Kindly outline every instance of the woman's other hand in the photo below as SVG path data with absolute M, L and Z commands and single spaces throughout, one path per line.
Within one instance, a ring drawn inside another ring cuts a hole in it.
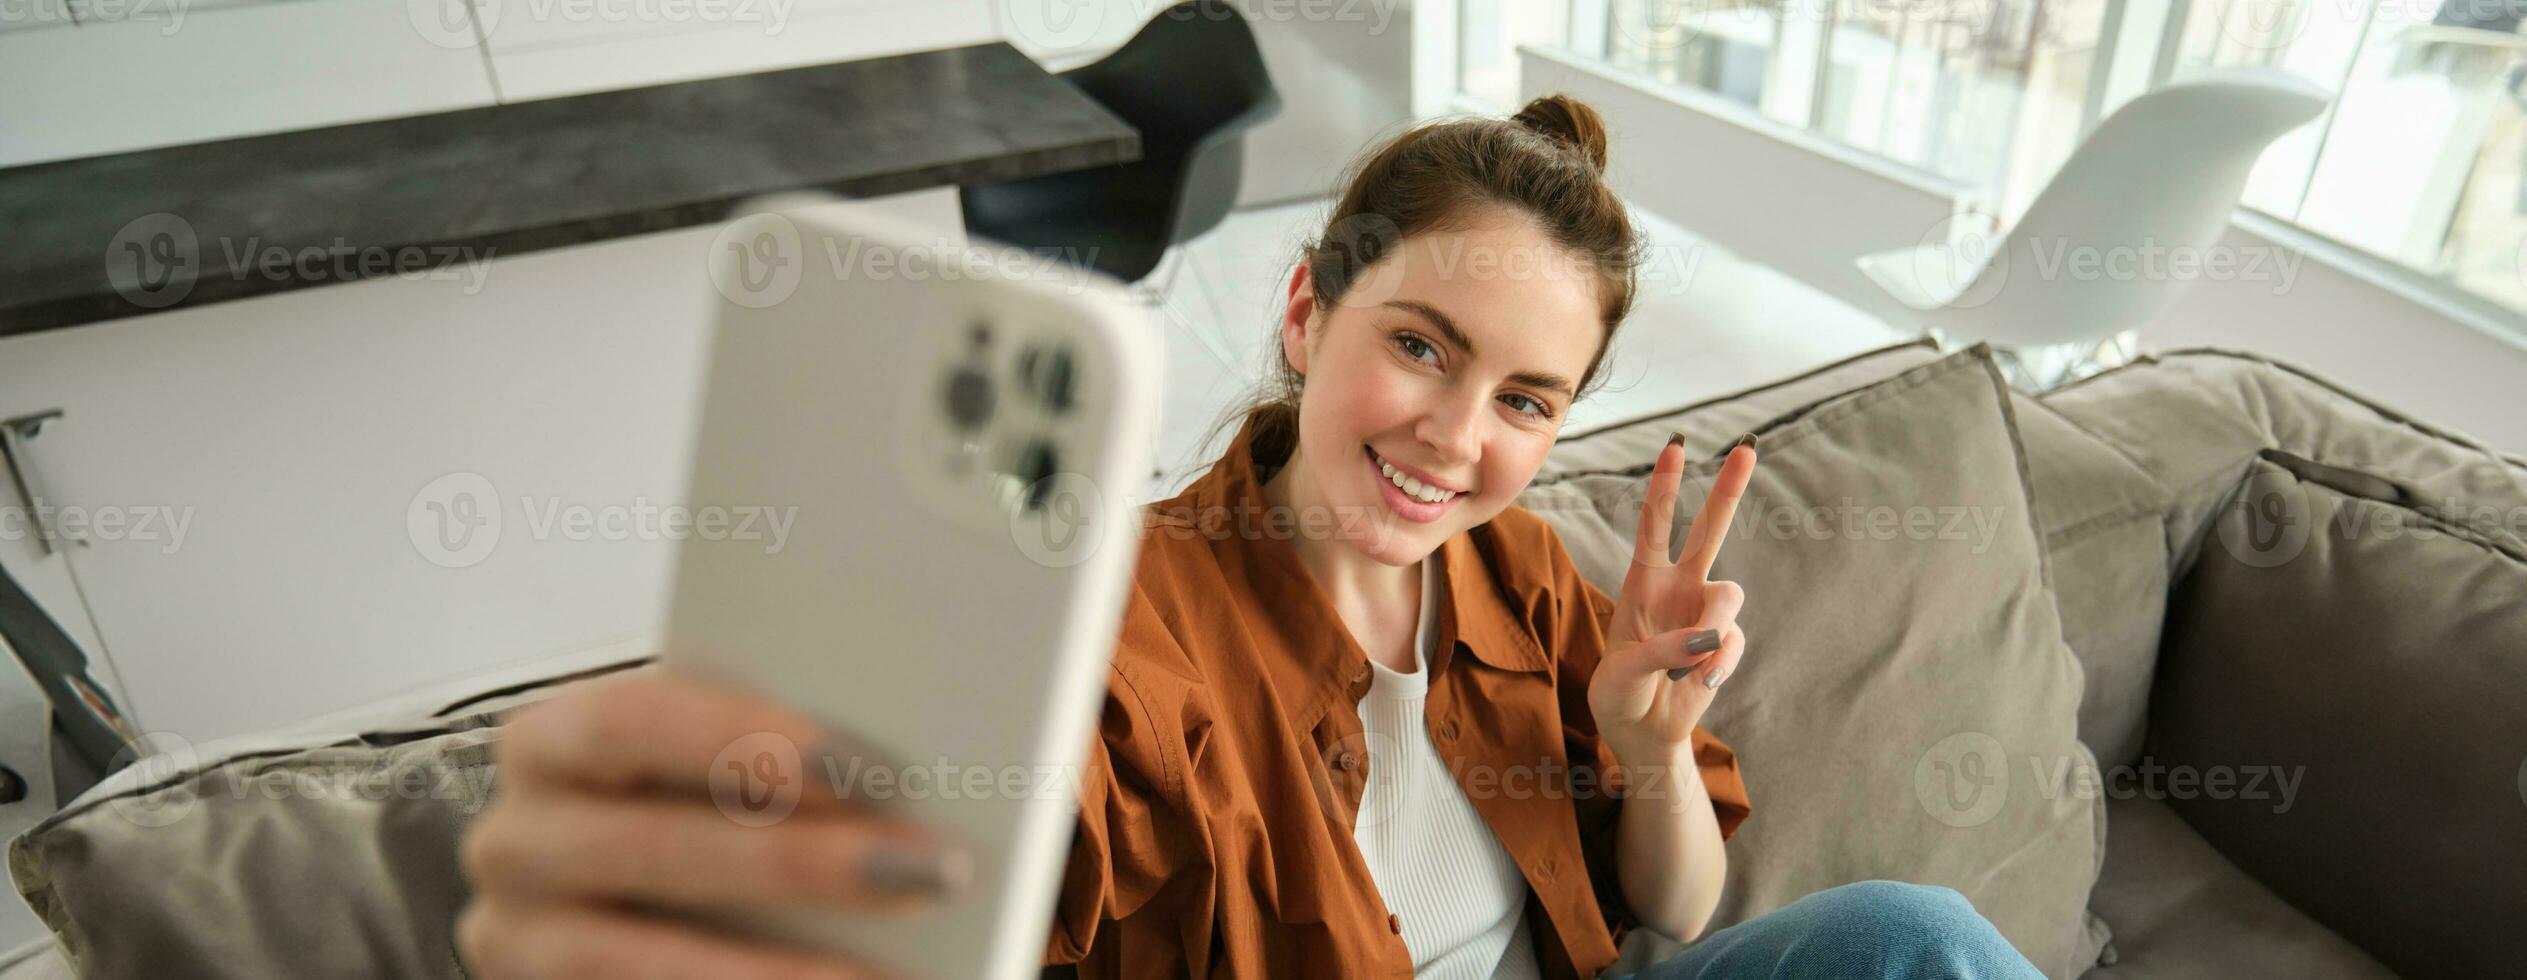
M 819 762 L 845 745 L 792 709 L 663 671 L 646 669 L 638 675 L 600 682 L 524 709 L 505 729 L 499 748 L 499 792 L 466 831 L 459 851 L 474 892 L 457 925 L 458 950 L 473 975 L 490 980 L 561 978 L 710 977 L 719 980 L 873 977 L 881 973 L 833 954 L 775 946 L 673 914 L 677 908 L 724 910 L 746 905 L 817 906 L 872 916 L 919 908 L 958 886 L 968 874 L 966 859 L 937 836 L 828 793 Z M 772 792 L 787 792 L 795 807 L 776 812 L 756 805 Z
M 1680 560 L 1668 559 L 1674 512 L 1686 456 L 1680 433 L 1662 447 L 1651 473 L 1635 541 L 1635 549 L 1609 625 L 1608 649 L 1590 682 L 1589 700 L 1601 736 L 1620 760 L 1663 758 L 1687 745 L 1692 731 L 1716 696 L 1718 683 L 1735 672 L 1747 641 L 1735 620 L 1746 596 L 1736 582 L 1710 580 L 1708 576 L 1757 464 L 1751 436 L 1734 446 L 1714 478 L 1714 487 L 1694 521 Z

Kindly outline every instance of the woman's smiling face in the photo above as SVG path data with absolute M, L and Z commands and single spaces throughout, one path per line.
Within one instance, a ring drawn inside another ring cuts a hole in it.
M 1289 481 L 1289 502 L 1299 508 L 1324 507 L 1338 526 L 1357 526 L 1351 515 L 1365 515 L 1377 534 L 1346 539 L 1370 557 L 1392 566 L 1416 562 L 1458 531 L 1486 522 L 1510 505 L 1538 471 L 1606 334 L 1596 271 L 1549 239 L 1530 217 L 1495 208 L 1460 229 L 1416 234 L 1368 269 L 1330 309 L 1316 306 L 1303 264 L 1294 278 L 1282 328 L 1283 356 L 1306 377 L 1300 404 L 1298 451 L 1274 483 Z

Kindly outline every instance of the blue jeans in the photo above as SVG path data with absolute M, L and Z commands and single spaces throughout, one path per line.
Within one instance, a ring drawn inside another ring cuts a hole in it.
M 1815 892 L 1780 908 L 1707 934 L 1671 957 L 1640 972 L 1606 980 L 1798 980 L 1859 977 L 1932 980 L 2043 980 L 2042 974 L 1954 889 L 1875 879 Z

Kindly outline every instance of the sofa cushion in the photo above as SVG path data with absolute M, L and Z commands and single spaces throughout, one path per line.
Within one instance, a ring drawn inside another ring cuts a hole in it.
M 2460 432 L 2422 422 L 2292 365 L 2250 353 L 2212 348 L 2193 348 L 2154 354 L 2044 394 L 2043 403 L 2127 456 L 2169 490 L 2166 515 L 2170 570 L 2179 573 L 2194 562 L 2209 522 L 2261 450 L 2277 449 L 2314 462 L 2391 476 L 2420 509 L 2436 511 L 2456 502 L 2472 512 L 2450 517 L 2472 524 L 2496 524 L 2503 535 L 2527 540 L 2527 528 L 2500 519 L 2527 507 L 2527 460 L 2495 452 Z
M 181 749 L 134 763 L 160 775 L 123 792 L 89 795 L 10 842 L 10 869 L 20 893 L 56 936 L 81 976 L 91 978 L 341 976 L 460 977 L 451 928 L 469 892 L 454 857 L 461 828 L 488 798 L 495 727 L 475 722 L 467 728 L 389 744 L 359 743 L 271 755 L 249 755 L 198 768 Z
M 2172 596 L 2144 760 L 2166 771 L 2160 793 L 2209 843 L 2293 904 L 2409 976 L 2506 976 L 2527 958 L 2527 889 L 2520 882 L 2527 865 L 2527 546 L 2499 521 L 2453 522 L 2439 515 L 2476 512 L 2465 499 L 2421 498 L 2403 470 L 2362 471 L 2265 449 L 2208 523 L 2204 544 Z M 2511 507 L 2500 516 L 2527 524 L 2527 508 Z
M 1948 886 L 1961 892 L 2049 977 L 2072 978 L 2091 965 L 2103 937 L 2084 910 L 2102 846 L 2102 797 L 2077 789 L 2095 764 L 2075 736 L 2081 678 L 2043 581 L 2041 553 L 2007 395 L 1986 347 L 1978 346 L 1809 403 L 1784 406 L 1757 423 L 1762 458 L 1713 574 L 1743 584 L 1748 655 L 1703 722 L 1740 752 L 1755 813 L 1734 837 L 1728 880 L 1711 928 L 1725 927 L 1827 887 L 1876 877 Z M 1620 588 L 1654 451 L 1675 428 L 1710 456 L 1687 466 L 1676 518 L 1685 522 L 1699 507 L 1725 447 L 1751 412 L 1732 403 L 1708 405 L 1593 438 L 1597 446 L 1639 447 L 1637 455 L 1607 454 L 1608 470 L 1565 466 L 1530 487 L 1519 502 L 1551 522 L 1584 575 L 1610 593 Z
M 64 959 L 86 978 L 263 978 L 289 976 L 465 977 L 452 944 L 455 918 L 470 893 L 456 859 L 458 837 L 495 788 L 493 752 L 502 725 L 520 708 L 572 686 L 648 663 L 603 650 L 556 657 L 463 682 L 434 686 L 387 705 L 344 713 L 380 726 L 344 738 L 331 720 L 195 746 L 168 739 L 9 843 L 9 869 L 18 892 L 54 934 L 52 949 L 26 951 L 25 969 L 35 976 Z
M 2133 762 L 2140 752 L 2152 666 L 2155 662 L 2169 581 L 2164 516 L 2169 495 L 2157 480 L 2118 448 L 2084 430 L 2040 400 L 2013 391 L 2014 414 L 2027 455 L 2037 524 L 2043 530 L 2047 567 L 2065 641 L 2079 658 L 2085 676 L 2079 713 L 2080 737 L 2103 765 Z
M 2287 977 L 2296 980 L 2394 980 L 2395 974 L 2347 940 L 2298 911 L 2202 840 L 2163 800 L 2118 792 L 2108 798 L 2108 860 L 2091 899 L 2092 909 L 2114 923 L 2114 938 L 2099 967 L 2086 974 L 2086 980 L 2230 980 L 2241 977 Z
M 1548 483 L 1566 473 L 1617 470 L 1635 466 L 1655 455 L 1671 431 L 1683 431 L 1692 445 L 1717 445 L 1772 420 L 1942 357 L 1934 340 L 1918 339 L 1873 349 L 1785 378 L 1679 407 L 1562 436 L 1539 471 L 1535 482 Z

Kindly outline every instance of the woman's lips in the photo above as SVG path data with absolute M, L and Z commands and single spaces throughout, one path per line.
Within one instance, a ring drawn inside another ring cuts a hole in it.
M 1446 500 L 1435 503 L 1425 502 L 1408 496 L 1385 475 L 1380 466 L 1380 461 L 1372 449 L 1363 444 L 1363 459 L 1370 476 L 1378 485 L 1380 494 L 1388 507 L 1406 519 L 1420 523 L 1436 522 L 1457 502 L 1464 497 L 1463 493 L 1454 494 Z

